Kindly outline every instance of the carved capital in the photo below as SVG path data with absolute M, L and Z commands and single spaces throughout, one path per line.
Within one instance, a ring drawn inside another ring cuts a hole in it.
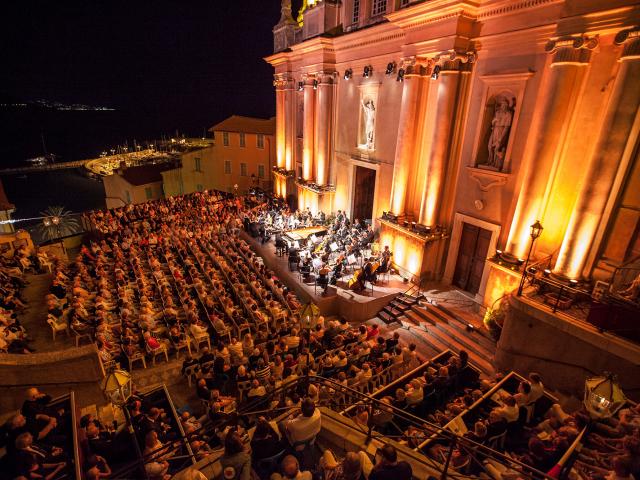
M 623 51 L 621 55 L 621 60 L 640 58 L 640 25 L 632 28 L 626 29 L 617 33 L 614 40 L 615 45 L 623 45 Z
M 590 37 L 586 35 L 575 35 L 550 39 L 545 46 L 545 51 L 554 55 L 552 63 L 556 64 L 561 63 L 588 63 L 590 59 L 591 51 L 595 49 L 599 43 L 599 39 L 598 35 Z
M 274 74 L 274 79 L 273 83 L 274 87 L 278 90 L 282 90 L 293 85 L 293 77 L 288 73 L 282 73 L 278 74 Z
M 405 77 L 413 75 L 417 76 L 426 75 L 430 75 L 434 64 L 434 60 L 430 58 L 422 57 L 411 56 L 409 57 L 404 57 L 401 61 L 400 65 L 400 69 L 404 71 L 404 75 Z
M 449 51 L 442 52 L 433 57 L 434 66 L 437 65 L 443 70 L 451 71 L 467 69 L 477 60 L 477 56 L 475 52 L 471 51 L 465 52 L 459 52 L 455 50 L 447 50 Z
M 327 70 L 323 71 L 316 72 L 316 80 L 318 80 L 319 84 L 322 85 L 332 84 L 336 83 L 337 76 L 337 72 L 333 70 Z

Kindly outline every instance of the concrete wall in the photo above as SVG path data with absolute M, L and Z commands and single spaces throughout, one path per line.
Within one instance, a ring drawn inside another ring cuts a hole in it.
M 514 370 L 523 374 L 533 371 L 540 373 L 546 386 L 581 398 L 584 391 L 584 382 L 588 377 L 601 374 L 606 371 L 617 374 L 623 389 L 628 396 L 636 400 L 640 399 L 640 347 L 608 333 L 599 333 L 596 328 L 561 314 L 554 314 L 547 308 L 521 297 L 512 296 L 509 302 L 510 308 L 506 318 L 495 356 L 496 367 L 501 370 Z
M 75 391 L 78 405 L 85 406 L 105 401 L 99 384 L 104 376 L 97 352 L 97 347 L 93 344 L 65 350 L 47 353 L 38 353 L 30 355 L 0 354 L 0 413 L 19 409 L 24 401 L 26 388 L 37 387 L 42 391 L 55 397 L 67 393 L 71 390 Z

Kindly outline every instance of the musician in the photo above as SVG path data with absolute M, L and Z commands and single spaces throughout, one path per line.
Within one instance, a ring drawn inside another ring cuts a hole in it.
M 324 292 L 325 294 L 329 284 L 328 274 L 329 276 L 330 270 L 325 262 L 322 266 L 318 271 L 318 277 L 317 281 L 319 285 L 324 285 L 323 294 Z
M 366 262 L 363 267 L 363 273 L 365 281 L 369 281 L 370 283 L 375 284 L 376 280 L 376 272 L 374 268 L 374 257 L 370 257 Z
M 340 225 L 341 224 L 343 223 L 346 217 L 345 217 L 344 213 L 340 210 L 339 209 L 336 215 L 336 224 Z
M 386 245 L 380 255 L 380 261 L 381 265 L 379 270 L 381 273 L 385 273 L 389 270 L 391 263 L 392 253 L 390 249 L 388 245 Z

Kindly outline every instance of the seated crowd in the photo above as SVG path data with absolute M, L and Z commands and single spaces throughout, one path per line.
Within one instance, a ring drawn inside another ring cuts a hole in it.
M 311 473 L 302 469 L 298 452 L 307 447 L 321 429 L 319 405 L 346 406 L 350 403 L 348 388 L 370 394 L 422 364 L 424 368 L 401 386 L 382 395 L 376 409 L 354 407 L 350 415 L 363 430 L 371 428 L 383 435 L 395 435 L 412 448 L 422 448 L 433 426 L 442 427 L 461 417 L 464 429 L 458 432 L 477 444 L 500 450 L 538 470 L 548 472 L 568 449 L 588 421 L 582 411 L 568 416 L 556 405 L 544 412 L 537 408 L 545 389 L 535 373 L 508 392 L 486 399 L 485 395 L 501 379 L 479 382 L 464 351 L 439 363 L 424 363 L 417 355 L 415 345 L 400 345 L 398 333 L 386 338 L 376 326 L 350 325 L 347 321 L 318 319 L 310 328 L 302 328 L 295 313 L 302 306 L 299 300 L 255 254 L 239 233 L 248 218 L 260 217 L 272 204 L 257 205 L 213 192 L 202 192 L 92 213 L 86 216 L 98 235 L 83 248 L 69 267 L 56 263 L 47 307 L 55 322 L 67 322 L 78 338 L 85 336 L 95 342 L 104 366 L 131 369 L 137 360 L 143 362 L 187 350 L 181 372 L 190 380 L 205 412 L 200 418 L 185 409 L 178 423 L 165 409 L 136 394 L 127 406 L 144 456 L 147 478 L 166 480 L 174 473 L 187 446 L 179 432 L 184 430 L 189 448 L 199 460 L 225 446 L 221 461 L 225 478 L 248 480 L 254 470 L 263 478 L 311 478 Z M 633 407 L 608 423 L 598 423 L 575 467 L 582 476 L 616 478 L 637 474 L 639 408 Z M 350 452 L 341 461 L 327 451 L 318 465 L 306 466 L 327 479 L 411 479 L 411 466 L 398 460 L 395 449 L 387 444 L 374 462 L 363 452 Z M 90 418 L 83 425 L 88 438 L 91 478 L 109 475 L 109 464 L 131 453 L 123 450 L 115 429 Z M 451 458 L 451 468 L 474 475 L 483 469 L 498 480 L 511 474 L 502 464 L 471 462 L 472 452 L 458 446 Z M 261 416 L 250 423 L 238 422 L 237 411 L 249 408 L 254 411 L 297 412 L 277 425 Z M 438 461 L 445 461 L 448 449 L 435 442 L 422 449 L 425 454 Z M 297 380 L 320 375 L 334 382 L 322 385 Z M 407 420 L 402 412 L 429 422 L 421 427 Z M 276 396 L 277 391 L 295 382 L 296 387 Z M 33 429 L 28 431 L 39 440 L 41 431 Z
M 67 400 L 53 401 L 50 396 L 40 392 L 37 388 L 29 388 L 26 393 L 26 398 L 19 413 L 10 417 L 0 430 L 0 446 L 5 447 L 6 453 L 0 460 L 0 478 L 25 480 L 38 479 L 51 480 L 71 475 L 73 468 L 73 439 L 70 404 Z M 101 457 L 86 458 L 88 463 L 92 462 L 92 467 L 101 463 Z
M 27 283 L 25 276 L 25 272 L 44 272 L 53 265 L 59 265 L 59 261 L 42 250 L 30 250 L 25 244 L 11 252 L 7 251 L 4 255 L 0 255 L 0 353 L 31 353 L 35 350 L 29 346 L 29 338 L 18 317 L 23 312 L 27 310 L 27 303 L 21 295 L 22 290 Z

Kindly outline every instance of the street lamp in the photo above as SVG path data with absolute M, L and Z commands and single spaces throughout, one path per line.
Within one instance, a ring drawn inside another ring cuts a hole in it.
M 533 247 L 536 239 L 542 234 L 543 228 L 538 219 L 534 224 L 530 226 L 530 235 L 532 239 L 526 260 L 523 268 L 521 281 L 518 290 L 517 295 L 521 296 L 523 290 L 526 277 L 527 273 L 527 269 Z
M 102 384 L 102 389 L 106 398 L 114 406 L 122 409 L 126 422 L 127 428 L 134 446 L 138 461 L 142 462 L 142 454 L 131 420 L 130 413 L 126 405 L 127 402 L 132 395 L 132 384 L 131 375 L 127 372 L 123 370 L 114 370 L 105 377 Z M 144 467 L 140 462 L 141 472 L 145 472 Z

